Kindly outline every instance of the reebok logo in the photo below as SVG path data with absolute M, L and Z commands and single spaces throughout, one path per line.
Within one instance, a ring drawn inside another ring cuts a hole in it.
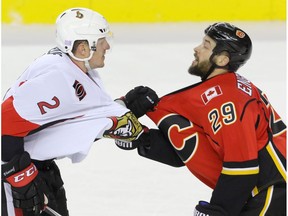
M 156 103 L 148 96 L 146 96 L 147 100 L 150 100 L 148 101 L 152 104 Z
M 200 212 L 196 209 L 194 211 L 194 216 L 209 216 L 209 214 L 204 213 Z

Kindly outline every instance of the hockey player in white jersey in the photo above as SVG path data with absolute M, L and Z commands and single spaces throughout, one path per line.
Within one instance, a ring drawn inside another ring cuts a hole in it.
M 56 39 L 57 47 L 52 49 L 44 55 L 35 60 L 24 72 L 8 91 L 2 104 L 2 216 L 35 215 L 46 215 L 44 206 L 49 206 L 63 216 L 69 215 L 66 202 L 66 197 L 60 172 L 54 160 L 65 157 L 71 158 L 72 162 L 79 162 L 84 159 L 94 141 L 104 137 L 131 141 L 137 139 L 144 130 L 135 116 L 129 110 L 112 100 L 103 88 L 103 85 L 96 69 L 104 66 L 105 52 L 110 49 L 109 39 L 111 35 L 108 24 L 104 17 L 98 13 L 86 8 L 71 8 L 60 14 L 56 21 Z M 146 108 L 153 107 L 151 101 L 143 97 L 146 102 Z

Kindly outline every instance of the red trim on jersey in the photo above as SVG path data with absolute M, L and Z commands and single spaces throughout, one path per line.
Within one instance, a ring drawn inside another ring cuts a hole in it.
M 39 127 L 39 125 L 33 123 L 28 121 L 28 120 L 22 118 L 17 112 L 13 104 L 13 100 L 14 100 L 13 96 L 12 96 L 8 98 L 2 103 L 2 135 L 7 135 L 23 137 L 27 136 L 29 132 L 33 131 Z

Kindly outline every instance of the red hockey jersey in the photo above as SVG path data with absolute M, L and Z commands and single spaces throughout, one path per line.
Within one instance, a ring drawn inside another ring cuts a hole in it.
M 271 105 L 264 93 L 248 80 L 236 73 L 226 73 L 197 84 L 182 89 L 162 97 L 154 111 L 147 114 L 157 125 L 162 132 L 164 132 L 177 153 L 190 171 L 204 183 L 214 189 L 211 201 L 224 206 L 228 203 L 238 205 L 236 212 L 241 210 L 241 201 L 243 205 L 249 196 L 257 194 L 260 190 L 278 182 L 286 182 L 286 126 Z M 234 198 L 238 196 L 242 198 L 237 201 Z

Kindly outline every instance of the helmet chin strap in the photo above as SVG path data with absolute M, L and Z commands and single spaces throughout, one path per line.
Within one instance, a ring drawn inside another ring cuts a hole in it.
M 84 62 L 86 69 L 87 67 L 88 72 L 92 70 L 92 68 L 91 68 L 88 60 L 85 60 Z
M 216 68 L 224 68 L 227 66 L 218 66 L 213 60 L 213 59 L 216 54 L 214 53 L 213 52 L 209 59 L 210 63 L 211 63 L 211 67 L 209 69 L 206 74 L 201 77 L 201 80 L 204 81 L 207 79 Z
M 211 76 L 210 75 L 214 70 L 217 66 L 215 63 L 212 63 L 211 67 L 209 69 L 206 74 L 201 77 L 201 80 L 204 81 L 209 77 L 207 76 Z
M 90 54 L 89 57 L 85 58 L 79 58 L 74 55 L 71 51 L 68 52 L 69 56 L 70 56 L 74 59 L 78 61 L 83 61 L 87 70 L 88 70 L 88 72 L 92 70 L 91 65 L 90 67 L 89 61 L 92 57 L 94 52 L 93 50 L 90 50 Z
M 204 74 L 201 78 L 202 81 L 205 81 L 208 77 L 209 76 L 210 76 L 213 71 L 214 71 L 217 66 L 214 62 L 213 59 L 216 54 L 214 53 L 213 52 L 209 59 L 210 63 L 211 63 L 211 67 L 209 69 L 206 74 Z

